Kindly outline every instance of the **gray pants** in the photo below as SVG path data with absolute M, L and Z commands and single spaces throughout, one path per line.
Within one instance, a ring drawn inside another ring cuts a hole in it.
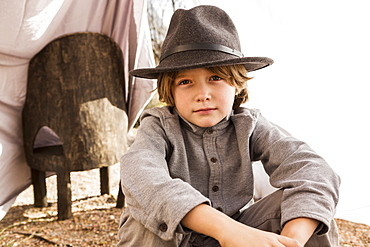
M 118 234 L 119 240 L 118 247 L 128 246 L 139 247 L 139 246 L 152 247 L 220 247 L 219 243 L 214 239 L 205 235 L 199 234 L 194 232 L 185 236 L 182 234 L 176 234 L 176 238 L 170 241 L 165 241 L 160 238 L 145 228 L 131 217 L 124 213 L 121 218 L 120 229 Z M 282 229 L 280 224 L 281 216 L 281 212 L 280 207 L 282 195 L 282 190 L 279 190 L 259 201 L 251 206 L 243 212 L 233 216 L 234 219 L 249 226 L 259 229 L 280 234 Z M 307 247 L 327 247 L 332 246 L 339 247 L 338 231 L 334 220 L 333 219 L 328 233 L 323 235 L 318 235 L 314 234 L 305 245 Z

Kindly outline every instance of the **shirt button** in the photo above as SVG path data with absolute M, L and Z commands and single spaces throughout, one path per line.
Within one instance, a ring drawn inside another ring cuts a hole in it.
M 207 129 L 207 133 L 210 134 L 214 133 L 213 132 L 213 129 Z
M 217 158 L 213 157 L 210 159 L 212 163 L 216 163 L 217 162 Z
M 219 187 L 216 185 L 212 187 L 212 191 L 215 192 L 219 191 Z
M 168 229 L 168 227 L 166 223 L 163 223 L 159 225 L 159 230 L 163 232 L 166 232 Z

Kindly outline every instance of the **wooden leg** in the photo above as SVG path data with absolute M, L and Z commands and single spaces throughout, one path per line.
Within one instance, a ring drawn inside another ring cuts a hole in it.
M 71 189 L 70 172 L 64 169 L 59 169 L 57 172 L 57 177 L 58 209 L 58 220 L 62 220 L 71 218 L 72 216 L 71 205 L 72 207 L 71 194 Z
M 108 194 L 110 194 L 110 190 L 109 183 L 110 183 L 109 178 L 109 167 L 103 167 L 101 168 L 100 169 L 100 181 L 101 195 Z
M 46 207 L 48 206 L 46 194 L 46 189 L 45 172 L 41 171 L 31 168 L 31 175 L 34 192 L 34 206 L 37 207 Z
M 119 190 L 117 198 L 117 201 L 116 208 L 123 208 L 125 203 L 125 197 L 122 191 L 121 185 L 121 181 L 119 184 Z

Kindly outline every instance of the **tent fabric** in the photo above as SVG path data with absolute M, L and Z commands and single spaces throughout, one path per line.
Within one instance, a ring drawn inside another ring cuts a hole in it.
M 23 148 L 22 125 L 21 116 L 26 94 L 28 63 L 33 56 L 52 40 L 64 34 L 83 31 L 103 33 L 113 38 L 119 45 L 123 51 L 126 88 L 126 95 L 123 96 L 128 104 L 128 114 L 129 128 L 133 125 L 141 112 L 145 104 L 150 100 L 152 91 L 155 87 L 155 82 L 151 80 L 139 79 L 129 77 L 128 71 L 137 67 L 153 67 L 154 63 L 145 0 L 42 0 L 2 0 L 0 4 L 0 219 L 3 218 L 18 194 L 28 187 L 31 183 L 30 170 L 26 162 Z

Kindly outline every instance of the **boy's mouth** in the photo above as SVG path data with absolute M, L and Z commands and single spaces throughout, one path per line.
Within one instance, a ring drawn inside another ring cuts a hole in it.
M 217 109 L 215 108 L 203 108 L 196 110 L 193 112 L 198 113 L 208 113 L 213 111 Z

